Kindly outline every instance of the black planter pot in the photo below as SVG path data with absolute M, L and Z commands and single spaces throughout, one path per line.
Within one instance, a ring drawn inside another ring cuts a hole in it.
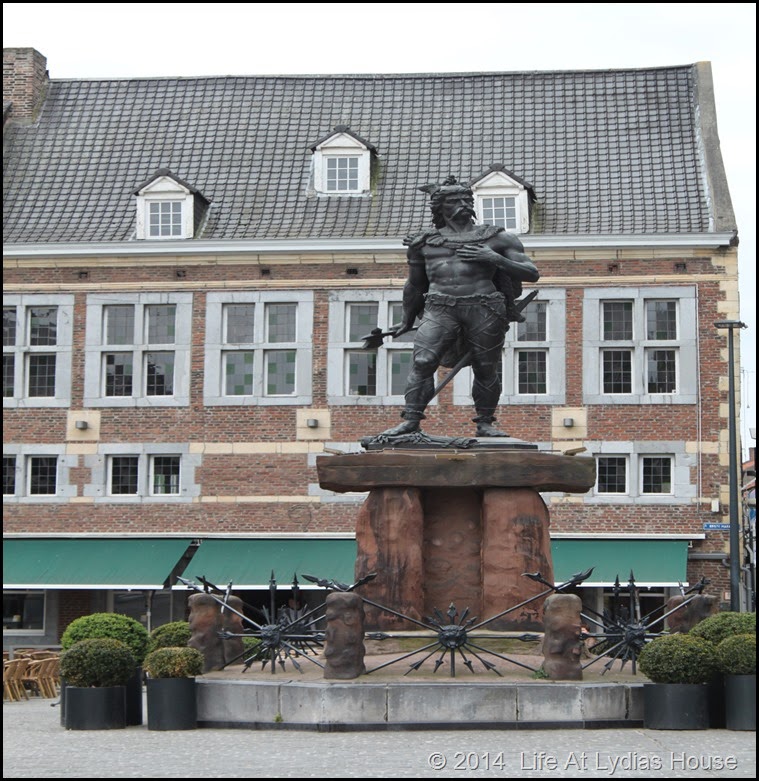
M 68 685 L 65 679 L 61 678 L 60 683 L 60 695 L 59 699 L 60 715 L 60 724 L 65 727 L 65 717 L 66 695 L 66 690 Z
M 725 725 L 727 729 L 736 730 L 752 731 L 756 729 L 756 675 L 725 675 Z
M 708 686 L 704 684 L 645 684 L 643 688 L 644 692 L 644 727 L 651 729 L 690 730 L 709 729 L 709 705 Z
M 152 679 L 148 678 L 147 682 L 148 730 L 188 730 L 197 728 L 197 708 L 195 678 L 174 678 Z
M 141 667 L 137 667 L 135 671 L 126 684 L 126 726 L 137 726 L 143 724 L 143 672 Z
M 70 730 L 98 730 L 121 729 L 126 727 L 125 686 L 93 688 L 66 686 L 65 705 L 62 710 L 63 726 Z

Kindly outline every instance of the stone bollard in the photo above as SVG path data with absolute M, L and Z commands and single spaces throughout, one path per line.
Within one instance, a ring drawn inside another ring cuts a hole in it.
M 353 679 L 366 672 L 364 661 L 365 649 L 364 642 L 364 613 L 362 598 L 353 592 L 336 592 L 328 595 L 326 602 L 326 614 L 327 626 L 325 634 L 325 647 L 324 656 L 326 660 L 323 677 L 330 679 Z
M 545 631 L 543 643 L 544 670 L 551 680 L 582 680 L 582 670 L 580 661 L 582 649 L 581 628 L 581 600 L 577 595 L 555 594 L 545 599 L 543 620 Z
M 189 596 L 188 603 L 190 609 L 189 624 L 191 635 L 188 645 L 202 652 L 205 659 L 203 673 L 222 669 L 224 665 L 241 656 L 243 648 L 241 637 L 222 641 L 218 633 L 223 630 L 237 634 L 242 632 L 242 620 L 234 613 L 228 610 L 221 614 L 221 606 L 211 595 L 203 593 L 197 593 Z M 229 597 L 229 606 L 242 613 L 243 601 L 236 597 Z

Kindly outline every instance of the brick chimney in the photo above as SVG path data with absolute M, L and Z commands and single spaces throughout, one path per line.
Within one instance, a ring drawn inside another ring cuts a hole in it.
M 45 98 L 49 77 L 46 68 L 46 58 L 33 48 L 3 48 L 3 90 L 4 116 L 6 102 L 11 102 L 10 118 L 17 121 L 30 122 L 34 120 Z

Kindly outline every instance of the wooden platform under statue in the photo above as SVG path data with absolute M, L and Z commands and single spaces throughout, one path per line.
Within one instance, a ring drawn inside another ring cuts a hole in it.
M 378 577 L 360 588 L 362 596 L 419 620 L 437 608 L 444 614 L 452 602 L 460 614 L 466 608 L 482 621 L 541 592 L 544 588 L 522 574 L 539 571 L 547 580 L 554 582 L 549 533 L 549 513 L 539 491 L 584 493 L 595 484 L 595 459 L 543 453 L 536 450 L 481 446 L 470 449 L 388 449 L 316 459 L 320 487 L 337 492 L 369 491 L 356 522 L 357 547 L 356 578 L 375 571 Z M 497 630 L 541 630 L 542 605 L 535 602 L 486 626 Z M 414 629 L 411 624 L 384 611 L 367 610 L 367 629 Z

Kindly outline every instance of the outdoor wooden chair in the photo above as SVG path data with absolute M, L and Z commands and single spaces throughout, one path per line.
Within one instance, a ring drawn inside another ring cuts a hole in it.
M 47 697 L 54 698 L 59 695 L 60 687 L 60 656 L 57 654 L 46 660 L 48 666 L 45 668 L 44 683 Z
M 28 694 L 23 684 L 22 679 L 26 671 L 30 661 L 26 659 L 14 659 L 4 663 L 4 697 L 14 701 L 19 701 L 23 698 L 28 700 Z
M 56 688 L 53 683 L 53 667 L 56 663 L 56 659 L 31 660 L 21 680 L 23 687 L 43 698 L 53 698 L 57 696 Z
M 31 652 L 25 655 L 30 659 L 37 660 L 56 658 L 61 654 L 57 651 L 46 649 Z

